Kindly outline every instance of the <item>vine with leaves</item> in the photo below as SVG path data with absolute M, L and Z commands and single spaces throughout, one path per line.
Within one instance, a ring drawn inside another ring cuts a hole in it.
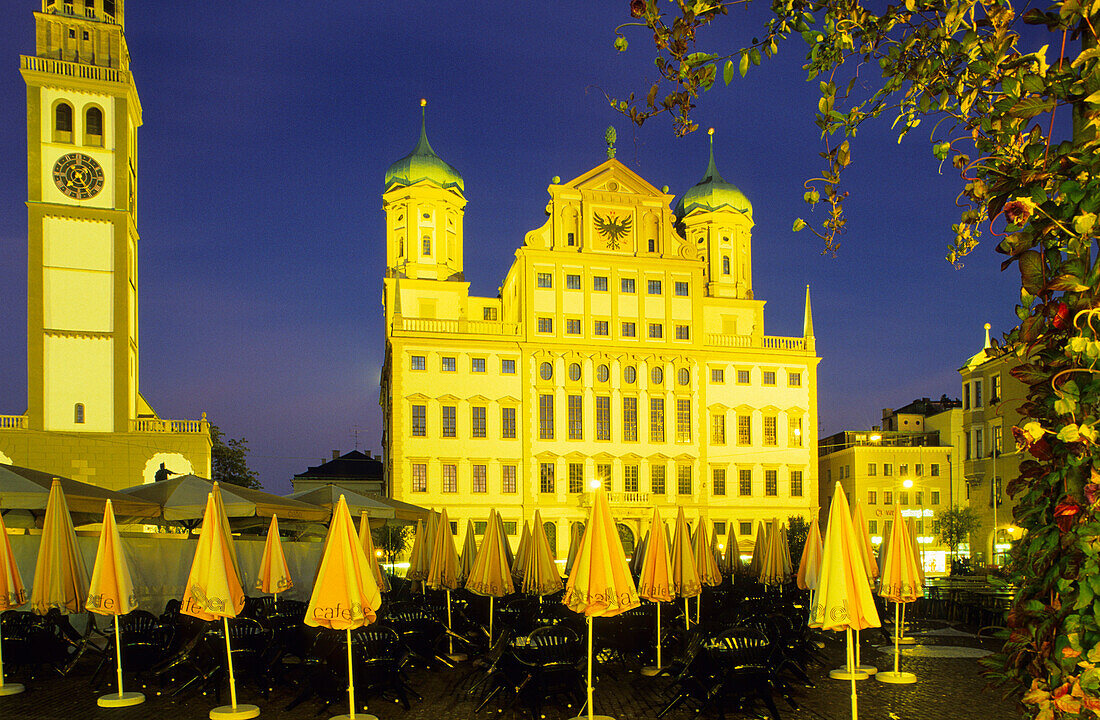
M 691 114 L 702 95 L 722 81 L 727 85 L 792 44 L 804 49 L 804 68 L 821 89 L 815 118 L 823 139 L 823 172 L 805 181 L 804 198 L 812 214 L 793 221 L 793 230 L 815 232 L 827 253 L 836 253 L 845 230 L 843 174 L 852 163 L 852 137 L 866 121 L 891 118 L 900 138 L 923 127 L 928 129 L 932 158 L 959 171 L 958 221 L 952 225 L 946 259 L 957 265 L 976 247 L 983 233 L 995 238 L 1006 271 L 1015 266 L 1020 276 L 1019 323 L 993 351 L 1015 356 L 1013 374 L 1029 388 L 1013 438 L 1027 457 L 1007 489 L 1016 501 L 1013 521 L 1027 531 L 1013 549 L 1008 568 L 1016 592 L 1008 617 L 1003 651 L 987 664 L 990 677 L 1016 691 L 1028 714 L 1039 719 L 1100 717 L 1100 301 L 1100 260 L 1095 255 L 1100 207 L 1100 52 L 1097 48 L 1100 0 L 1058 0 L 1044 9 L 1008 0 L 910 0 L 885 6 L 858 0 L 772 0 L 764 27 L 738 25 L 729 10 L 752 0 L 630 0 L 631 20 L 615 29 L 615 48 L 627 53 L 631 36 L 652 33 L 658 77 L 641 96 L 608 97 L 613 107 L 639 125 L 657 116 L 669 115 L 677 135 L 697 130 Z M 697 33 L 709 25 L 721 48 L 703 47 Z

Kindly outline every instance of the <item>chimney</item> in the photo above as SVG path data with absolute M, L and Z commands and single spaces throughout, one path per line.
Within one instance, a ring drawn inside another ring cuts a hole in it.
M 334 460 L 338 459 L 340 455 L 338 450 L 332 450 L 332 458 L 330 459 Z

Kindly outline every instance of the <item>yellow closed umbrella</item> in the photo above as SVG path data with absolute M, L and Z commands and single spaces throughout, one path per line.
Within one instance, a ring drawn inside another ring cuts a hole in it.
M 677 596 L 684 598 L 685 629 L 690 629 L 690 616 L 688 610 L 688 599 L 701 595 L 702 585 L 692 550 L 690 533 L 687 525 L 682 506 L 678 510 L 676 523 L 673 533 L 671 556 L 673 587 Z
M 406 573 L 406 578 L 411 581 L 418 581 L 426 579 L 429 570 L 428 563 L 430 559 L 430 544 L 427 539 L 423 521 L 418 520 L 416 527 L 412 549 L 409 558 L 409 566 Z
M 0 515 L 0 613 L 7 610 L 16 608 L 27 602 L 27 596 L 23 582 L 16 563 L 2 515 Z M 14 695 L 24 691 L 24 685 L 17 683 L 4 683 L 2 652 L 2 637 L 0 637 L 0 696 Z
M 114 628 L 118 690 L 117 694 L 107 694 L 97 699 L 100 707 L 123 707 L 144 703 L 145 697 L 141 692 L 124 692 L 123 687 L 121 644 L 118 616 L 132 611 L 138 607 L 128 564 L 125 559 L 111 501 L 109 498 L 105 504 L 104 517 L 87 599 L 85 605 L 86 609 L 94 613 L 113 616 Z
M 245 599 L 240 579 L 233 561 L 235 554 L 232 545 L 232 538 L 223 514 L 218 512 L 216 505 L 216 483 L 215 490 L 209 493 L 193 561 L 181 603 L 180 613 L 209 621 L 222 618 L 226 644 L 227 664 L 232 705 L 218 707 L 210 711 L 211 720 L 257 717 L 260 708 L 254 705 L 237 703 L 228 624 L 228 617 L 236 617 L 243 607 Z
M 818 589 L 809 624 L 826 630 L 842 630 L 846 631 L 848 666 L 847 678 L 851 680 L 851 707 L 853 720 L 857 719 L 857 703 L 855 681 L 862 674 L 854 671 L 855 661 L 852 631 L 881 625 L 868 583 L 846 498 L 841 483 L 837 482 L 834 489 L 826 534 L 823 543 L 822 566 Z M 835 677 L 841 676 L 834 670 L 831 675 Z
M 570 530 L 570 542 L 566 557 L 565 572 L 567 576 L 571 574 L 575 560 L 577 551 L 584 533 L 584 523 L 576 522 L 572 522 Z
M 334 510 L 304 621 L 306 625 L 346 631 L 349 684 L 349 714 L 338 716 L 332 720 L 356 719 L 377 720 L 375 716 L 355 711 L 351 630 L 374 622 L 381 603 L 381 595 L 368 560 L 358 537 L 345 499 L 341 496 Z
M 502 540 L 504 550 L 507 561 L 507 568 L 511 568 L 515 560 L 508 536 L 501 513 L 497 512 L 494 517 L 499 530 L 499 536 Z
M 52 484 L 45 514 L 30 602 L 31 611 L 45 616 L 51 608 L 56 608 L 63 614 L 84 612 L 89 580 L 85 564 L 77 546 L 76 536 L 60 482 L 55 479 Z
M 513 593 L 514 589 L 505 548 L 506 540 L 502 534 L 502 526 L 498 519 L 497 511 L 492 510 L 486 525 L 486 531 L 465 585 L 466 589 L 476 594 L 490 597 L 489 614 L 489 638 L 491 644 L 493 632 L 493 607 L 494 599 Z
M 701 585 L 715 587 L 721 585 L 722 577 L 709 542 L 706 526 L 706 522 L 700 515 L 694 539 L 693 553 Z M 696 623 L 699 624 L 701 620 L 701 611 L 702 593 L 700 592 L 697 601 Z
M 754 542 L 753 550 L 748 569 L 749 575 L 753 578 L 759 579 L 763 568 L 763 561 L 767 546 L 767 541 L 764 522 L 760 520 Z
M 899 505 L 895 505 L 892 531 L 885 552 L 878 595 L 895 603 L 894 656 L 894 670 L 877 674 L 877 680 L 893 684 L 909 684 L 916 681 L 915 673 L 899 671 L 900 648 L 899 648 L 902 623 L 902 605 L 914 601 L 923 596 L 923 580 L 918 569 L 919 565 Z
M 635 547 L 634 552 L 630 560 L 630 568 L 633 575 L 638 576 L 641 570 L 642 564 L 649 540 L 648 531 L 643 536 L 639 544 Z
M 293 583 L 281 544 L 277 515 L 273 513 L 271 518 L 255 586 L 260 592 L 272 594 L 277 608 L 277 596 L 279 592 L 285 592 L 293 587 Z
M 575 612 L 585 614 L 588 627 L 587 720 L 607 717 L 593 715 L 592 654 L 593 618 L 615 616 L 640 605 L 640 600 L 628 567 L 619 534 L 610 512 L 605 492 L 601 486 L 593 491 L 593 501 L 588 523 L 577 554 L 575 565 L 567 583 L 563 603 Z
M 237 577 L 241 576 L 239 564 L 234 544 L 232 540 L 232 533 L 219 482 L 215 481 L 212 485 L 212 493 L 218 518 L 220 528 L 225 538 L 231 560 Z
M 915 520 L 911 517 L 906 518 L 907 531 L 909 535 L 917 565 L 917 569 L 920 580 L 923 584 L 925 580 L 923 561 L 923 555 L 920 546 L 918 534 L 916 530 Z
M 811 591 L 810 605 L 813 606 L 813 593 L 817 588 L 821 565 L 822 543 L 818 520 L 815 515 L 808 532 L 807 537 L 800 560 L 796 578 L 796 584 L 801 589 Z
M 854 532 L 857 539 L 859 550 L 867 576 L 869 584 L 873 587 L 874 579 L 878 577 L 879 569 L 874 550 L 870 540 L 869 527 L 864 515 L 860 501 L 857 499 L 852 505 L 852 523 Z M 862 665 L 860 656 L 861 646 L 858 629 L 855 633 L 855 652 L 857 669 L 870 675 L 877 673 L 877 669 L 874 665 Z
M 736 528 L 734 523 L 730 522 L 728 531 L 723 563 L 726 574 L 733 578 L 737 575 L 741 568 L 740 550 L 736 532 Z
M 377 557 L 369 524 L 369 515 L 365 512 L 361 512 L 358 536 L 366 557 L 371 566 L 371 569 L 380 592 L 385 593 L 390 592 L 391 588 L 388 578 L 381 568 Z
M 514 580 L 518 583 L 522 582 L 524 571 L 526 565 L 528 548 L 531 540 L 531 532 L 527 521 L 524 521 L 523 529 L 521 534 L 520 539 L 511 567 L 511 573 Z
M 674 598 L 672 561 L 664 524 L 659 515 L 658 510 L 654 508 L 641 565 L 638 586 L 638 593 L 640 598 L 656 603 L 657 623 L 656 667 L 652 668 L 643 668 L 642 673 L 648 675 L 655 675 L 662 667 L 661 621 L 660 616 L 661 602 L 671 602 Z
M 477 552 L 477 547 L 474 528 L 473 521 L 468 519 L 462 549 L 459 558 L 459 573 L 460 579 L 463 583 L 469 578 Z
M 521 587 L 522 591 L 529 595 L 537 595 L 541 601 L 541 597 L 560 591 L 563 586 L 563 581 L 557 569 L 542 522 L 540 511 L 536 510 L 534 518 L 534 529 L 529 540 Z
M 781 554 L 781 558 L 784 577 L 784 582 L 788 582 L 794 574 L 794 567 L 791 560 L 787 524 L 783 523 L 780 527 L 780 540 L 779 547 Z
M 444 509 L 439 520 L 429 560 L 429 572 L 426 582 L 427 586 L 435 590 L 442 589 L 446 591 L 447 609 L 447 626 L 450 653 L 453 657 L 453 637 L 450 633 L 452 628 L 451 605 L 451 591 L 459 588 L 458 558 L 446 510 Z

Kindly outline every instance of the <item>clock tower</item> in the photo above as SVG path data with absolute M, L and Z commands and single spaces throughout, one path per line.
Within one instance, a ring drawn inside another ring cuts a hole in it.
M 137 256 L 139 240 L 136 224 L 137 128 L 142 124 L 142 109 L 129 67 L 130 60 L 124 30 L 124 0 L 41 0 L 41 12 L 35 12 L 36 55 L 21 57 L 21 72 L 27 87 L 28 205 L 28 429 L 48 431 L 130 432 L 131 421 L 147 413 L 138 391 L 139 361 Z

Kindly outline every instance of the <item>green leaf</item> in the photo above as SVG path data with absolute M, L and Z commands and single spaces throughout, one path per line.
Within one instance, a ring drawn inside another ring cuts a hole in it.
M 1055 104 L 1053 100 L 1032 96 L 1028 96 L 1021 99 L 1008 109 L 1008 113 L 1010 116 L 1022 119 L 1027 119 L 1044 112 L 1048 112 L 1054 108 Z M 1100 102 L 1100 91 L 1093 94 L 1098 96 L 1098 102 Z
M 750 62 L 748 54 L 742 51 L 739 63 L 739 70 L 741 77 L 745 77 L 748 71 Z
M 732 80 L 734 76 L 734 65 L 732 60 L 728 60 L 724 66 L 723 75 L 724 82 L 728 86 Z
M 1078 216 L 1074 219 L 1074 228 L 1077 233 L 1081 235 L 1089 233 L 1093 228 L 1095 226 L 1097 217 L 1095 213 L 1088 212 Z
M 1044 284 L 1042 255 L 1034 250 L 1029 250 L 1021 254 L 1018 261 L 1021 274 L 1021 280 L 1023 288 L 1032 295 L 1038 295 L 1042 292 Z
M 750 53 L 750 58 L 753 65 L 759 66 L 761 63 L 761 54 L 757 48 L 753 48 Z

